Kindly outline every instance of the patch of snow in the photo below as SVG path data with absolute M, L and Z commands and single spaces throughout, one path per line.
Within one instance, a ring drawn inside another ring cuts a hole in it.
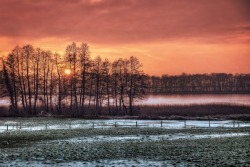
M 195 165 L 191 163 L 185 162 L 174 163 L 174 162 L 170 160 L 164 161 L 159 161 L 140 159 L 134 159 L 108 160 L 104 159 L 106 160 L 101 160 L 89 162 L 82 162 L 78 161 L 68 162 L 59 162 L 57 163 L 49 161 L 42 162 L 38 161 L 25 161 L 17 160 L 6 163 L 4 163 L 4 166 L 21 166 L 40 167 L 53 167 L 64 166 L 73 167 L 78 166 L 76 167 L 96 166 L 101 166 L 105 167 L 114 166 L 124 167 L 131 166 L 135 166 L 139 167 L 150 166 L 154 167 L 155 166 L 166 166 L 170 167 L 179 166 L 188 166 L 192 167 L 195 166 Z M 1 162 L 0 164 L 1 166 Z
M 161 127 L 161 121 L 157 120 L 85 120 L 79 119 L 77 120 L 73 119 L 69 119 L 61 120 L 44 118 L 38 119 L 23 119 L 19 120 L 12 118 L 14 119 L 2 120 L 0 123 L 0 132 L 7 130 L 7 124 L 8 126 L 8 130 L 13 130 L 11 131 L 18 130 L 33 131 L 51 129 L 74 129 L 95 128 L 99 128 L 103 129 L 105 128 L 128 127 L 135 128 L 136 126 L 140 128 L 149 127 Z M 172 129 L 193 128 L 215 128 L 224 127 L 228 128 L 239 127 L 250 127 L 250 122 L 238 121 L 227 120 L 223 121 L 209 121 L 189 120 L 183 121 L 185 120 L 166 120 L 162 122 L 162 128 Z
M 102 135 L 90 137 L 80 137 L 62 140 L 55 140 L 54 142 L 59 143 L 57 142 L 62 143 L 64 142 L 78 144 L 76 143 L 87 142 L 110 142 L 121 141 L 119 142 L 133 141 L 137 142 L 140 141 L 144 142 L 145 141 L 155 141 L 170 140 L 189 139 L 197 139 L 216 138 L 223 138 L 232 137 L 249 136 L 250 134 L 248 133 L 229 133 L 209 134 L 190 134 L 176 133 L 178 134 L 170 135 L 172 134 L 166 135 L 146 135 L 148 136 L 142 135 L 132 135 L 112 136 L 104 136 Z

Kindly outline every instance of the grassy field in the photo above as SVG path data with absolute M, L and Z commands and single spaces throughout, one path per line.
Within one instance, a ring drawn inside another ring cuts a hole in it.
M 146 165 L 157 166 L 232 166 L 246 166 L 250 164 L 250 128 L 220 128 L 180 129 L 148 128 L 119 128 L 97 129 L 81 129 L 59 130 L 23 131 L 8 132 L 0 133 L 0 166 L 54 166 L 87 166 L 106 166 L 142 166 Z M 222 137 L 226 134 L 232 134 L 226 137 Z
M 157 119 L 161 118 L 166 119 L 225 119 L 246 120 L 250 120 L 250 106 L 233 105 L 229 104 L 210 104 L 198 105 L 192 104 L 194 105 L 164 105 L 140 106 L 140 109 L 137 114 L 138 115 L 142 118 L 153 118 Z

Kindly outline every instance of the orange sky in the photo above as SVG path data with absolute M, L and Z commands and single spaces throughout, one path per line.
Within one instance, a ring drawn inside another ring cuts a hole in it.
M 20 45 L 31 44 L 38 47 L 64 53 L 65 47 L 73 41 L 79 44 L 84 41 L 89 44 L 91 49 L 92 57 L 99 55 L 113 60 L 122 57 L 137 56 L 144 65 L 143 69 L 147 73 L 153 75 L 189 73 L 207 73 L 216 72 L 239 73 L 250 73 L 250 1 L 246 0 L 220 0 L 216 1 L 200 0 L 179 0 L 177 1 L 169 0 L 71 0 L 0 0 L 0 55 L 3 56 L 8 54 L 15 45 Z

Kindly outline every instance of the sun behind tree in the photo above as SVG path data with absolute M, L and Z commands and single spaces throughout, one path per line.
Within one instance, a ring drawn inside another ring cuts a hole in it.
M 65 71 L 65 74 L 70 75 L 71 74 L 71 70 L 69 69 L 65 69 L 64 73 Z

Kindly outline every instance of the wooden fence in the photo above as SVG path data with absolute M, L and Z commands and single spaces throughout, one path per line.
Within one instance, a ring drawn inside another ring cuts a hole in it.
M 92 128 L 111 127 L 115 128 L 124 127 L 152 127 L 171 128 L 212 128 L 212 125 L 214 124 L 218 124 L 220 123 L 212 123 L 214 122 L 212 121 L 206 121 L 206 125 L 207 126 L 200 126 L 194 125 L 187 120 L 183 120 L 183 126 L 176 127 L 172 127 L 168 126 L 169 124 L 170 123 L 166 121 L 162 121 L 156 122 L 152 124 L 144 124 L 140 123 L 137 121 L 134 122 L 129 124 L 122 124 L 122 123 L 118 121 L 111 124 L 112 123 L 106 124 L 108 123 L 80 123 L 74 124 L 70 123 L 61 125 L 56 124 L 52 124 L 46 123 L 42 125 L 41 124 L 37 125 L 31 124 L 33 125 L 18 123 L 5 124 L 1 125 L 0 126 L 2 130 L 4 129 L 7 131 L 11 130 L 26 129 L 28 130 L 36 127 L 40 127 L 38 128 L 39 130 L 54 129 L 50 127 L 53 126 L 60 126 L 64 128 L 55 128 L 58 129 L 72 129 L 74 125 L 75 127 L 77 124 L 77 128 Z M 220 124 L 221 125 L 214 128 L 223 127 L 228 127 L 239 128 L 242 122 L 238 121 L 234 121 L 232 123 Z M 205 121 L 203 121 L 203 125 L 205 122 Z

